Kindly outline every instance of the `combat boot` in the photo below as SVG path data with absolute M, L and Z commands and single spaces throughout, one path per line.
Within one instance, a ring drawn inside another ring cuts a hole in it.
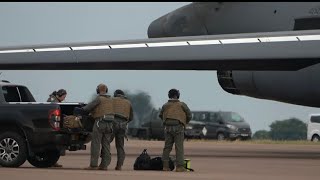
M 171 171 L 171 169 L 169 167 L 169 161 L 163 161 L 163 171 Z
M 122 167 L 121 169 L 121 166 L 117 166 L 116 165 L 115 170 L 121 171 Z
M 186 172 L 187 171 L 183 166 L 180 166 L 176 167 L 176 172 Z

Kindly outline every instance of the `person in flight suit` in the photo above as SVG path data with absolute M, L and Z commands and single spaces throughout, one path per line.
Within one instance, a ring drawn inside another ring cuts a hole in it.
M 174 143 L 175 143 L 176 157 L 176 172 L 182 172 L 187 170 L 184 167 L 184 133 L 185 125 L 188 124 L 192 117 L 191 111 L 185 103 L 179 100 L 180 94 L 179 90 L 175 89 L 171 89 L 168 93 L 169 101 L 163 105 L 161 110 L 159 116 L 163 121 L 165 134 L 165 143 L 162 156 L 163 166 L 163 171 L 170 171 L 169 164 L 169 156 L 172 149 Z
M 64 101 L 67 95 L 67 94 L 66 90 L 62 89 L 61 89 L 57 91 L 54 91 L 51 95 L 50 93 L 48 100 L 47 98 L 47 102 L 56 102 L 58 103 Z M 58 163 L 56 163 L 51 167 L 62 167 L 62 165 Z M 61 155 L 65 155 L 65 150 L 61 150 L 60 153 Z
M 67 95 L 67 94 L 66 90 L 62 89 L 61 89 L 57 91 L 54 91 L 51 95 L 50 93 L 48 100 L 47 98 L 47 102 L 60 102 L 64 101 Z
M 113 104 L 111 96 L 107 95 L 108 89 L 105 84 L 99 84 L 96 89 L 98 96 L 91 102 L 82 108 L 84 112 L 90 113 L 94 120 L 94 124 L 93 128 L 91 146 L 91 151 L 90 166 L 83 169 L 90 170 L 107 170 L 109 165 L 111 161 L 110 146 L 110 141 L 113 132 L 112 128 L 114 119 L 114 115 Z M 101 162 L 98 168 L 98 161 L 100 153 L 100 148 L 101 144 L 104 150 L 101 155 Z
M 119 89 L 114 92 L 113 104 L 115 116 L 115 119 L 113 127 L 114 127 L 114 133 L 115 143 L 117 151 L 117 164 L 115 168 L 115 170 L 121 170 L 121 168 L 123 164 L 125 159 L 124 142 L 124 138 L 126 137 L 127 125 L 133 118 L 133 111 L 131 103 L 126 97 L 123 91 Z

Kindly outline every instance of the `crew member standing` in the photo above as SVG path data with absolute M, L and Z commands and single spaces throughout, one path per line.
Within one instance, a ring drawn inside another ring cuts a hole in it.
M 169 164 L 169 156 L 172 149 L 174 143 L 175 143 L 176 157 L 176 172 L 182 172 L 187 170 L 184 167 L 184 135 L 185 125 L 188 124 L 192 117 L 191 111 L 185 103 L 179 100 L 180 94 L 179 90 L 175 89 L 171 89 L 168 93 L 169 101 L 163 105 L 161 110 L 159 116 L 163 121 L 165 134 L 165 143 L 162 156 L 163 164 L 163 171 L 170 171 Z

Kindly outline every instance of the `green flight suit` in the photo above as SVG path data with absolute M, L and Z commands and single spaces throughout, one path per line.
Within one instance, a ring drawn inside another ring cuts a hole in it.
M 114 113 L 113 112 L 111 96 L 105 94 L 103 95 L 99 95 L 95 100 L 83 107 L 83 110 L 87 112 L 93 113 L 93 117 L 95 120 L 93 128 L 92 137 L 91 147 L 91 151 L 90 166 L 93 167 L 97 167 L 98 165 L 98 160 L 99 158 L 101 145 L 104 150 L 101 155 L 101 162 L 99 166 L 103 168 L 108 167 L 111 161 L 110 145 L 111 141 L 110 140 L 112 136 L 113 130 Z M 99 117 L 95 117 L 95 112 L 99 112 Z M 105 105 L 107 104 L 107 106 L 105 107 L 101 107 Z M 102 102 L 104 101 L 109 101 L 107 102 Z M 104 114 L 102 117 L 100 116 Z
M 163 121 L 164 125 L 165 143 L 162 158 L 164 167 L 168 167 L 169 165 L 169 156 L 173 146 L 173 144 L 175 144 L 176 156 L 176 168 L 181 167 L 180 168 L 184 166 L 184 134 L 185 124 L 188 124 L 191 119 L 192 115 L 190 110 L 186 104 L 182 102 L 181 102 L 177 99 L 171 99 L 165 104 L 164 104 L 160 112 L 159 117 L 164 120 Z M 177 117 L 176 119 L 168 118 L 169 117 Z M 177 113 L 178 115 L 173 114 L 173 116 L 172 113 Z M 171 109 L 169 112 L 170 107 Z

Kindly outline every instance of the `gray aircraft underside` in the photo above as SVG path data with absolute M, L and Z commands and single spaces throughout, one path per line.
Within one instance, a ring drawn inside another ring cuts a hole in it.
M 320 78 L 319 74 L 320 66 L 320 45 L 320 2 L 204 2 L 202 3 L 192 3 L 167 14 L 151 23 L 148 30 L 149 39 L 126 41 L 98 42 L 51 44 L 36 46 L 32 45 L 21 47 L 0 47 L 0 69 L 5 70 L 21 69 L 36 70 L 41 69 L 62 70 L 85 69 L 110 69 L 133 70 L 217 70 L 219 85 L 229 93 L 308 106 L 320 107 Z

